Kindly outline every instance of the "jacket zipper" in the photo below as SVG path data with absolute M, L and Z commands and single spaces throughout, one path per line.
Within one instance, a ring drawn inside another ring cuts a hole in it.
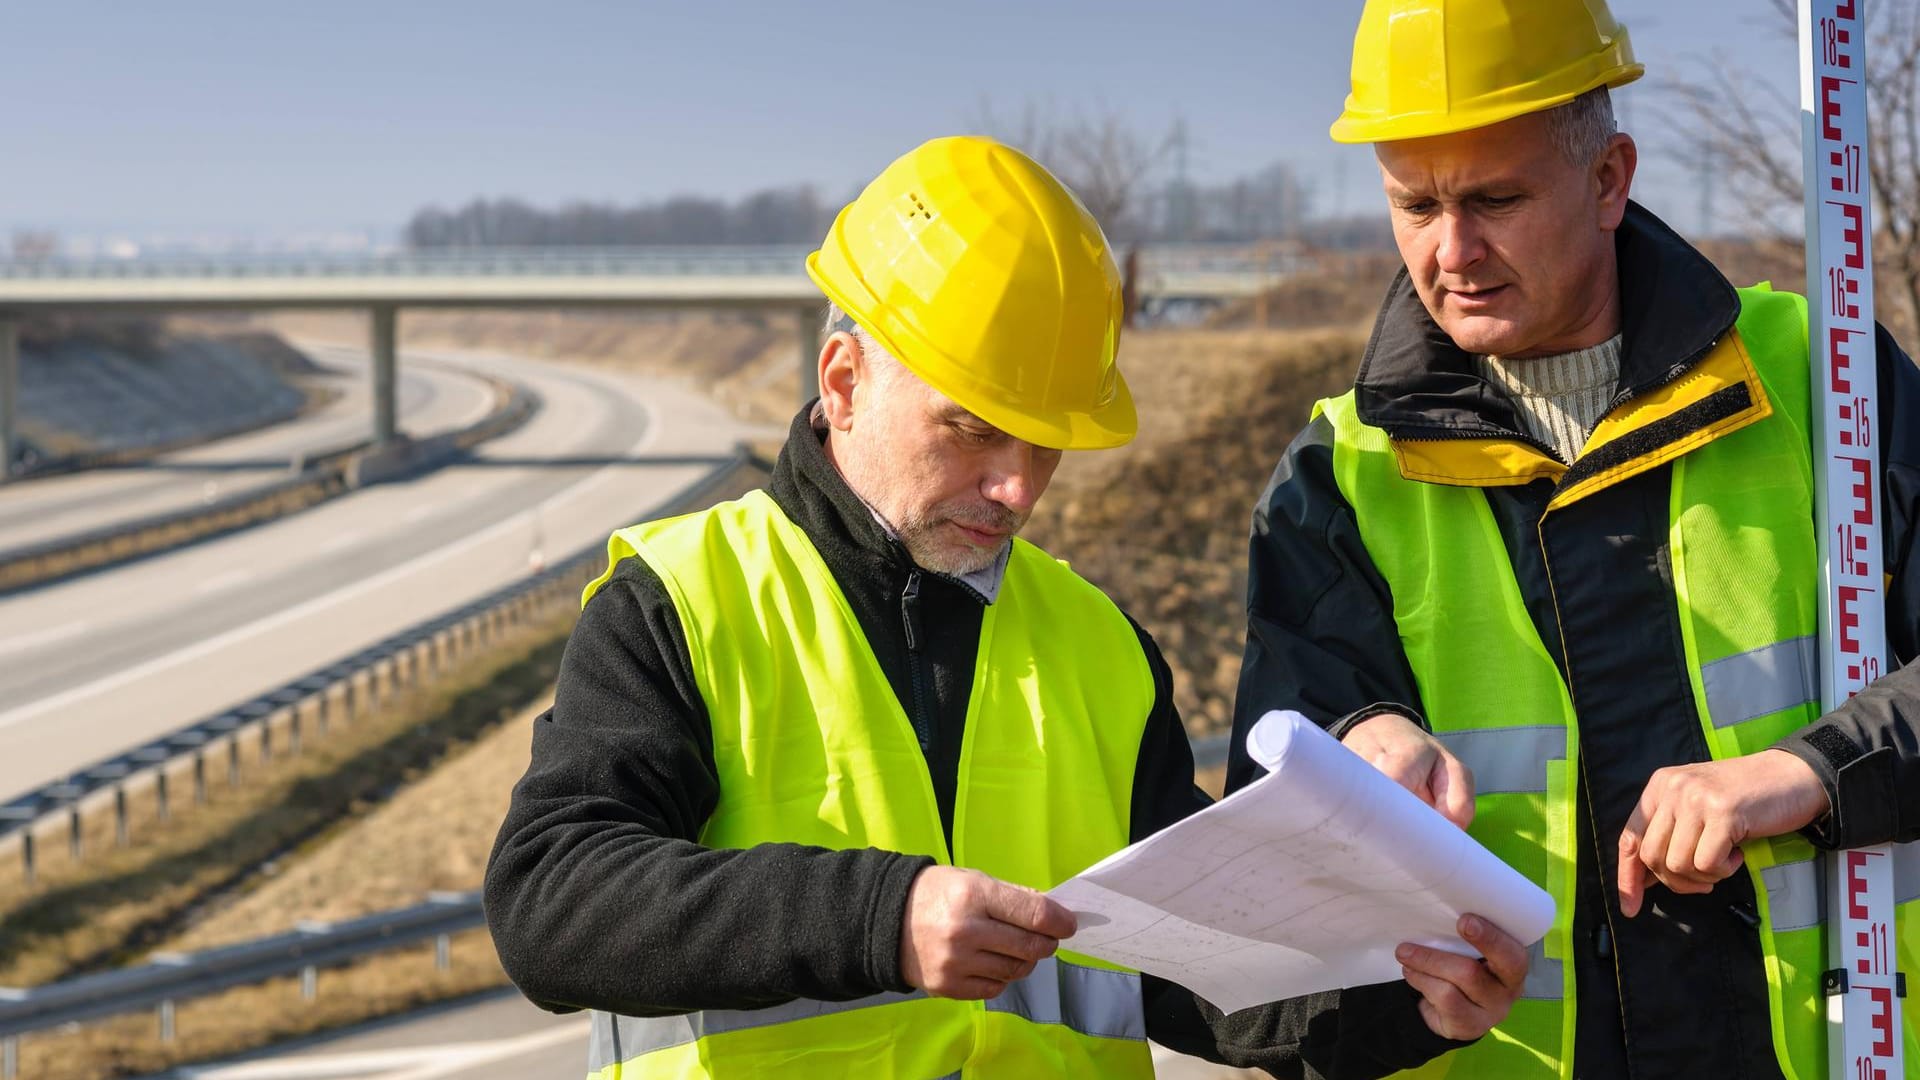
M 909 718 L 923 753 L 931 748 L 932 738 L 924 707 L 925 696 L 918 629 L 921 571 L 911 570 L 901 595 L 901 608 L 907 647 L 912 702 L 908 706 Z

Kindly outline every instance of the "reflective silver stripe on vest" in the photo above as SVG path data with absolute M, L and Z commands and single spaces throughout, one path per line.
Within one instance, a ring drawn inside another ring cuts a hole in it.
M 1705 664 L 1700 671 L 1712 724 L 1719 729 L 1818 700 L 1817 638 L 1809 636 L 1791 639 Z
M 1823 859 L 1815 858 L 1780 864 L 1762 869 L 1760 873 L 1768 894 L 1768 901 L 1773 931 L 1784 932 L 1805 929 L 1820 924 L 1824 906 L 1822 881 Z
M 1537 1000 L 1560 1000 L 1564 997 L 1563 972 L 1561 961 L 1548 958 L 1545 954 L 1545 938 L 1529 948 L 1529 966 L 1523 985 L 1522 998 Z
M 1013 1014 L 1035 1023 L 1058 1024 L 1088 1036 L 1146 1040 L 1139 975 L 1084 967 L 1048 958 L 1026 978 L 1011 984 L 1000 996 L 985 1003 L 987 1010 Z M 918 991 L 908 994 L 882 994 L 841 1002 L 802 1000 L 758 1010 L 712 1010 L 668 1017 L 642 1018 L 595 1012 L 589 1047 L 589 1075 L 649 1053 L 691 1043 L 705 1037 L 921 999 L 928 995 Z
M 861 1009 L 874 1008 L 927 997 L 921 990 L 906 994 L 880 994 L 837 1003 L 806 999 L 758 1010 L 713 1010 L 665 1017 L 643 1018 L 595 1012 L 589 1048 L 589 1073 L 595 1073 L 613 1064 L 629 1061 L 645 1054 L 693 1042 L 701 1038 Z
M 1546 791 L 1546 761 L 1566 757 L 1566 730 L 1559 724 L 1436 732 L 1436 736 L 1447 749 L 1472 770 L 1476 794 L 1542 793 Z
M 1062 1025 L 1089 1036 L 1145 1041 L 1146 1035 L 1139 976 L 1131 973 L 1079 966 L 1050 957 L 1037 965 L 1032 975 L 1009 985 L 1001 995 L 985 1002 L 988 1011 L 1014 1013 L 1033 1023 Z

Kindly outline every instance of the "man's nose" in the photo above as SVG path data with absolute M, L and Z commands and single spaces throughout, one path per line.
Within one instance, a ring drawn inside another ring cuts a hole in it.
M 1477 224 L 1469 214 L 1457 212 L 1444 212 L 1435 225 L 1440 232 L 1436 255 L 1437 265 L 1442 272 L 1456 274 L 1469 270 L 1485 256 L 1486 247 Z
M 1009 439 L 996 455 L 982 488 L 982 494 L 987 498 L 1023 515 L 1031 511 L 1043 488 L 1039 477 L 1038 450 L 1030 444 L 1016 439 Z

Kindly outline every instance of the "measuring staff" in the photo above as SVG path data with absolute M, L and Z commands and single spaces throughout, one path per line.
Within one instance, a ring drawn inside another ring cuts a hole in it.
M 1296 707 L 1471 829 L 1475 837 L 1556 896 L 1561 919 L 1534 957 L 1522 998 L 1488 1036 L 1415 1074 L 1463 1077 L 1821 1077 L 1827 1070 L 1818 848 L 1920 839 L 1920 669 L 1900 668 L 1828 710 L 1816 681 L 1820 584 L 1806 301 L 1764 285 L 1736 290 L 1701 253 L 1629 197 L 1639 148 L 1615 127 L 1609 92 L 1641 76 L 1626 30 L 1598 0 L 1368 0 L 1354 44 L 1351 91 L 1333 137 L 1374 146 L 1404 271 L 1390 288 L 1350 393 L 1321 402 L 1256 507 L 1250 559 L 1249 632 L 1235 736 L 1271 707 Z M 1892 578 L 1856 600 L 1885 614 L 1891 653 L 1905 661 L 1920 648 L 1920 372 L 1870 320 L 1850 349 L 1879 355 L 1878 410 L 1856 428 L 1882 455 L 1865 476 L 1885 492 L 1884 556 Z M 1240 755 L 1229 763 L 1230 789 L 1254 774 Z
M 1822 597 L 1818 654 L 1822 705 L 1832 708 L 1875 683 L 1886 661 L 1884 512 L 1877 421 L 1882 412 L 1876 369 L 1871 212 L 1867 170 L 1869 119 L 1864 85 L 1866 29 L 1857 0 L 1801 0 L 1799 11 L 1808 294 L 1818 301 L 1810 306 L 1811 419 Z M 1828 921 L 1822 992 L 1828 996 L 1828 1072 L 1836 1080 L 1878 1080 L 1904 1076 L 1905 1041 L 1901 1020 L 1904 977 L 1920 934 L 1910 893 L 1920 873 L 1920 856 L 1884 844 L 1841 852 L 1827 869 Z

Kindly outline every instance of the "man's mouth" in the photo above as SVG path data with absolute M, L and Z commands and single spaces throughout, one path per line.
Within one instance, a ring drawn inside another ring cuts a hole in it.
M 1007 531 L 971 526 L 958 521 L 951 522 L 971 543 L 982 547 L 995 546 L 1005 541 L 1011 533 Z
M 1448 289 L 1448 295 L 1464 306 L 1473 307 L 1486 305 L 1503 296 L 1508 287 L 1506 284 L 1478 289 Z

